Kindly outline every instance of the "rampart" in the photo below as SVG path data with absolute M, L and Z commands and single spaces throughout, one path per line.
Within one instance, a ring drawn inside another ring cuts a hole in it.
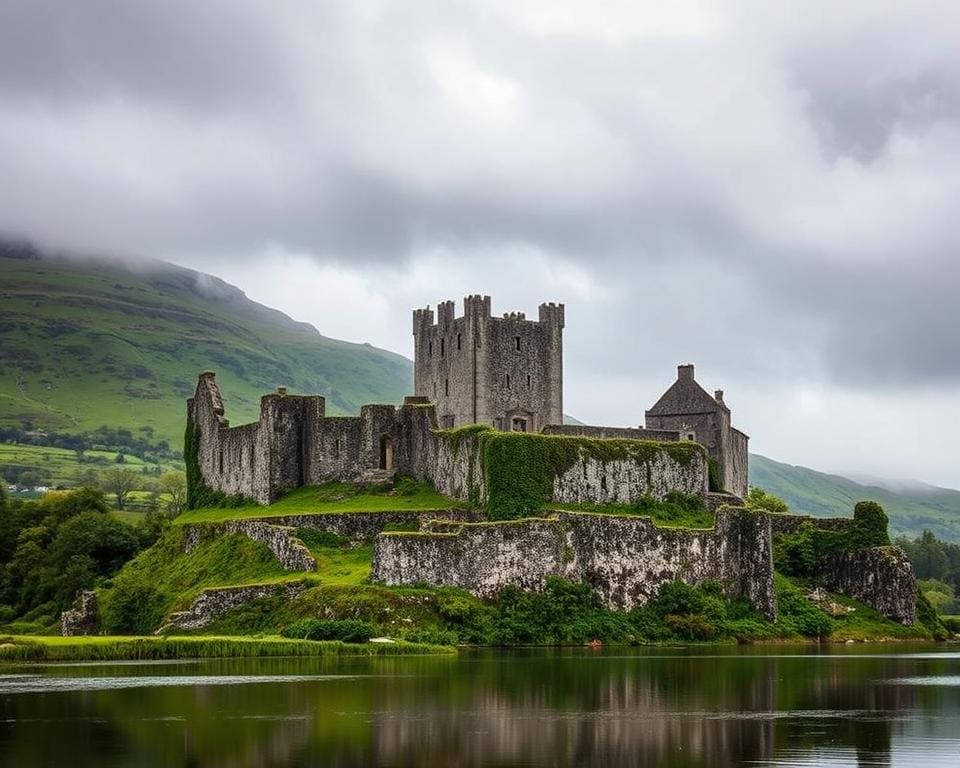
M 542 590 L 548 577 L 558 576 L 591 584 L 608 607 L 626 610 L 654 598 L 662 585 L 677 579 L 696 585 L 712 579 L 720 582 L 729 597 L 745 597 L 762 613 L 774 621 L 776 616 L 769 516 L 740 509 L 725 508 L 718 511 L 714 528 L 700 530 L 659 528 L 647 517 L 558 512 L 542 517 L 503 522 L 437 526 L 437 530 L 417 533 L 383 533 L 376 539 L 372 579 L 392 586 L 422 582 L 461 587 L 481 597 L 491 597 L 509 583 L 526 590 Z
M 193 500 L 209 491 L 250 497 L 261 503 L 270 503 L 288 489 L 335 480 L 354 482 L 397 472 L 433 483 L 439 492 L 476 506 L 487 505 L 494 517 L 513 517 L 532 513 L 547 503 L 631 503 L 647 495 L 661 500 L 672 491 L 706 495 L 708 474 L 705 448 L 691 441 L 660 442 L 504 432 L 474 425 L 455 430 L 438 430 L 434 406 L 412 397 L 402 406 L 366 405 L 358 417 L 325 417 L 324 398 L 292 396 L 282 390 L 262 398 L 259 422 L 232 428 L 224 415 L 223 403 L 212 373 L 203 373 L 188 407 L 186 458 L 190 494 Z

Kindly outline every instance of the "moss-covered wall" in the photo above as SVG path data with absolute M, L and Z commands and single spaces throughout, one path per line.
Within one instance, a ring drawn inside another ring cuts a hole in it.
M 372 578 L 386 584 L 412 584 L 420 582 L 461 587 L 483 597 L 491 597 L 508 584 L 528 590 L 541 590 L 550 575 L 590 583 L 608 606 L 627 610 L 654 597 L 663 584 L 678 579 L 696 585 L 712 579 L 721 582 L 730 597 L 746 597 L 765 615 L 776 618 L 769 516 L 741 509 L 725 508 L 718 511 L 714 528 L 701 530 L 657 528 L 648 518 L 564 512 L 545 518 L 436 527 L 433 531 L 416 533 L 382 533 L 376 540 Z

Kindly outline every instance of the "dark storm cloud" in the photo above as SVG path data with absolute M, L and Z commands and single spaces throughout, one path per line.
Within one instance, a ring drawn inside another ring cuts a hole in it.
M 616 374 L 689 354 L 723 372 L 772 380 L 805 376 L 870 388 L 960 381 L 960 289 L 953 264 L 960 242 L 954 219 L 960 176 L 955 160 L 960 147 L 960 55 L 950 6 L 932 2 L 893 14 L 867 2 L 793 13 L 775 4 L 743 3 L 720 16 L 714 3 L 665 9 L 659 6 L 440 2 L 434 3 L 64 2 L 7 3 L 0 26 L 0 228 L 60 244 L 183 259 L 200 268 L 227 255 L 254 265 L 270 249 L 309 254 L 318 261 L 369 271 L 399 269 L 438 249 L 476 262 L 477 275 L 484 275 L 484 255 L 521 246 L 585 270 L 613 297 L 603 311 L 622 336 L 582 347 Z M 610 356 L 627 338 L 631 354 Z

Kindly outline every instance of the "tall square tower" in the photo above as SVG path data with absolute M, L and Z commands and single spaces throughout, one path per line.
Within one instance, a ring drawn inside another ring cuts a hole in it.
M 430 308 L 413 310 L 413 329 L 415 344 L 415 395 L 427 398 L 436 405 L 440 427 L 449 428 L 471 424 L 485 424 L 507 431 L 540 431 L 545 425 L 562 423 L 562 393 L 563 389 L 562 340 L 564 324 L 564 304 L 541 303 L 538 320 L 527 320 L 521 312 L 506 313 L 501 317 L 492 317 L 490 296 L 471 295 L 464 298 L 464 315 L 456 318 L 454 301 L 438 303 L 436 318 Z

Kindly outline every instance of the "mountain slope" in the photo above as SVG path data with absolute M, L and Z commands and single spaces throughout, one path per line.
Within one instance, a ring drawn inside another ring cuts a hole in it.
M 904 534 L 912 538 L 929 529 L 941 539 L 960 542 L 960 491 L 919 484 L 905 485 L 898 489 L 876 485 L 864 485 L 848 478 L 778 462 L 756 454 L 750 454 L 750 483 L 776 495 L 788 502 L 792 511 L 821 517 L 832 516 L 851 516 L 854 503 L 860 500 L 869 499 L 879 502 L 889 514 L 893 535 Z
M 148 434 L 180 448 L 186 397 L 192 394 L 199 371 L 215 369 L 225 398 L 228 416 L 235 425 L 257 418 L 260 396 L 283 384 L 293 391 L 325 394 L 329 414 L 351 413 L 367 402 L 399 403 L 412 387 L 412 363 L 402 356 L 362 344 L 347 343 L 322 336 L 316 329 L 248 299 L 240 290 L 212 276 L 158 261 L 130 264 L 114 260 L 65 258 L 38 252 L 29 245 L 0 239 L 0 426 L 83 434 L 105 425 Z M 318 286 L 318 300 L 322 300 L 323 286 Z

